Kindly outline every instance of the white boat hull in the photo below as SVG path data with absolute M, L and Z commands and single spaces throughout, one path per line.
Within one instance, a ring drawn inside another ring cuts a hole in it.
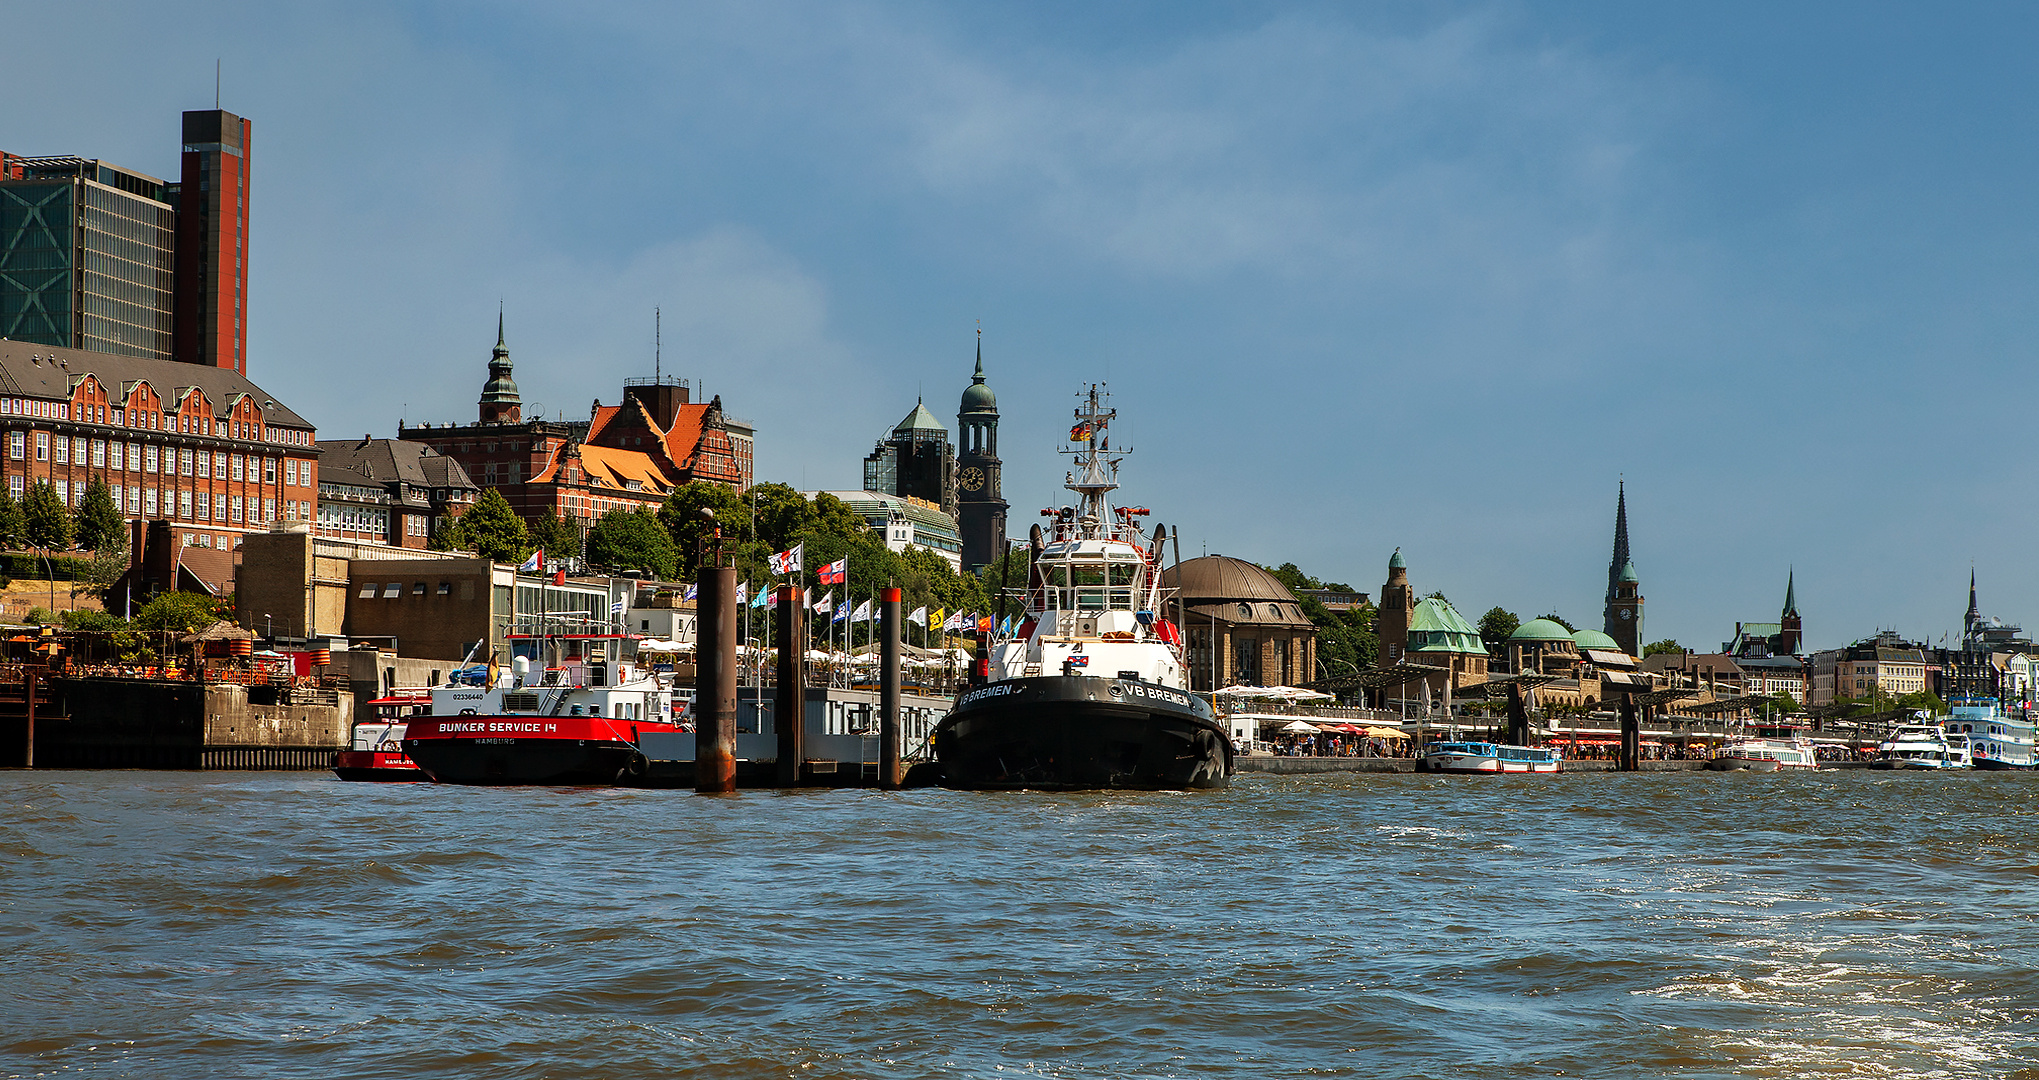
M 1470 754 L 1444 753 L 1440 754 L 1426 754 L 1420 761 L 1424 771 L 1459 774 L 1542 773 L 1555 773 L 1561 770 L 1561 760 L 1542 762 L 1503 760 L 1492 757 Z

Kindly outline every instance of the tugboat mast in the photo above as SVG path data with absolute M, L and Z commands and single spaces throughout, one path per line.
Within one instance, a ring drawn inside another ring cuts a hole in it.
M 1065 487 L 1079 495 L 1076 522 L 1085 536 L 1097 536 L 1100 529 L 1109 528 L 1111 514 L 1107 493 L 1117 488 L 1116 474 L 1121 458 L 1106 458 L 1109 422 L 1116 417 L 1116 410 L 1102 407 L 1109 391 L 1101 391 L 1101 384 L 1091 384 L 1084 405 L 1075 410 L 1076 423 L 1071 430 L 1071 442 L 1079 444 L 1063 451 L 1076 457 L 1078 469 L 1066 475 Z

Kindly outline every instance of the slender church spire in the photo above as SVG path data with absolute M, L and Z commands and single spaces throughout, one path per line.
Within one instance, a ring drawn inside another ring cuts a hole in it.
M 1787 618 L 1795 618 L 1799 616 L 1795 600 L 1795 568 L 1788 571 L 1787 590 L 1782 615 Z
M 1617 516 L 1612 555 L 1608 571 L 1608 579 L 1604 611 L 1604 631 L 1613 636 L 1620 637 L 1616 632 L 1618 625 L 1614 605 L 1624 572 L 1633 573 L 1625 507 L 1625 481 L 1620 481 L 1618 487 Z
M 1971 567 L 1971 577 L 1968 606 L 1964 620 L 1964 643 L 1979 638 L 1982 619 L 1980 614 L 1977 594 L 1975 570 Z

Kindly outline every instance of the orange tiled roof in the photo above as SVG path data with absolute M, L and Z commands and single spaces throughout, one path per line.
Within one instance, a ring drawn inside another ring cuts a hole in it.
M 640 490 L 661 495 L 669 493 L 674 484 L 650 456 L 640 451 L 619 449 L 583 443 L 578 446 L 580 463 L 589 483 L 618 490 L 630 490 L 629 481 L 637 481 Z M 559 482 L 567 451 L 562 447 L 554 456 L 544 471 L 532 479 L 532 483 Z

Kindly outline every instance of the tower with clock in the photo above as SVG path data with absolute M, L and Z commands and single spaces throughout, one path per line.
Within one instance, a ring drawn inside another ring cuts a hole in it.
M 1604 631 L 1630 656 L 1640 657 L 1643 637 L 1642 625 L 1644 600 L 1639 591 L 1639 579 L 1630 554 L 1625 507 L 1625 482 L 1618 489 L 1617 516 L 1613 555 L 1610 561 L 1608 589 L 1604 609 Z
M 986 383 L 982 360 L 982 328 L 978 332 L 976 368 L 972 384 L 963 391 L 958 418 L 960 439 L 957 481 L 963 571 L 971 574 L 992 562 L 1005 548 L 1007 504 L 1001 497 L 1001 464 L 997 448 L 998 413 L 995 396 Z

